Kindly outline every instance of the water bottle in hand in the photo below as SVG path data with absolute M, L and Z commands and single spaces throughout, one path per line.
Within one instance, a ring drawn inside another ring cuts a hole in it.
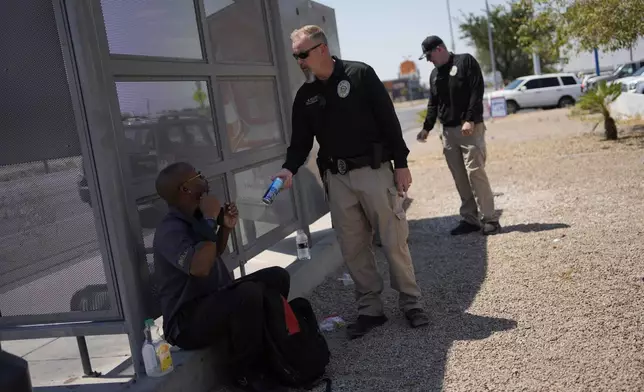
M 309 245 L 308 247 L 308 238 L 306 234 L 305 234 L 303 230 L 298 230 L 296 236 L 297 252 L 297 256 L 299 260 L 311 260 Z

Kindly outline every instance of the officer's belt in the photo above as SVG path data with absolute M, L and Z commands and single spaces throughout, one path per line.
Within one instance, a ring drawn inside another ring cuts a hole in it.
M 327 162 L 325 163 L 326 169 L 330 170 L 332 174 L 341 174 L 343 175 L 353 170 L 368 166 L 371 166 L 372 160 L 371 156 L 361 156 L 363 157 L 345 158 L 328 158 Z

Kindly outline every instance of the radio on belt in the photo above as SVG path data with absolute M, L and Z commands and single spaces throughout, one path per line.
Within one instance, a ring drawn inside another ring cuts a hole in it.
M 278 194 L 282 189 L 284 184 L 283 180 L 278 177 L 273 181 L 268 189 L 264 195 L 262 199 L 263 203 L 267 205 L 271 205 Z

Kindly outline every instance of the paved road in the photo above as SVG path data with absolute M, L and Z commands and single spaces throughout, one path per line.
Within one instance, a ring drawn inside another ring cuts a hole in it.
M 418 120 L 418 113 L 426 107 L 426 104 L 421 104 L 410 107 L 397 108 L 396 110 L 401 126 L 403 132 L 403 136 L 408 146 L 413 143 L 417 143 L 415 139 L 416 135 L 420 129 L 422 124 Z

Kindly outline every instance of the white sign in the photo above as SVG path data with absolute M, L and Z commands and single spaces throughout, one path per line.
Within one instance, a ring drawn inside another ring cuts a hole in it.
M 494 97 L 490 99 L 490 113 L 492 118 L 503 117 L 507 116 L 507 108 L 506 101 L 504 97 Z

